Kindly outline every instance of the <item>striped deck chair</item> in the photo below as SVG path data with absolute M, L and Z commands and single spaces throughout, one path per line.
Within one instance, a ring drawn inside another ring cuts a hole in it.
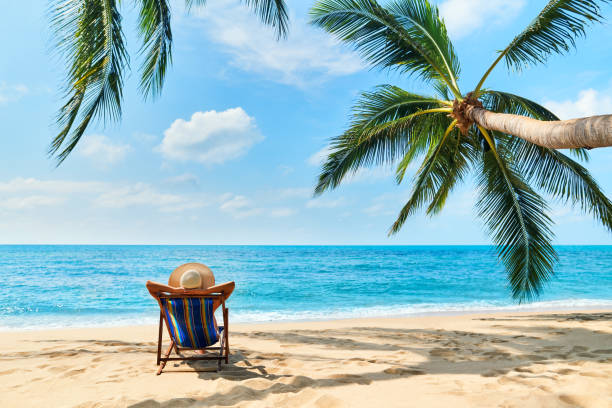
M 168 361 L 187 360 L 217 360 L 217 371 L 221 369 L 221 362 L 229 363 L 228 312 L 225 303 L 226 296 L 224 292 L 216 289 L 224 287 L 222 285 L 204 290 L 192 290 L 172 287 L 149 281 L 145 284 L 151 294 L 157 301 L 160 307 L 160 316 L 157 355 L 158 374 L 159 376 Z M 218 351 L 218 355 L 205 355 L 183 356 L 180 350 L 195 350 Z M 161 353 L 162 348 L 163 326 L 166 326 L 171 342 L 165 354 Z M 214 310 L 219 304 L 222 308 L 223 326 L 218 326 L 214 316 Z M 173 348 L 178 357 L 170 357 Z M 218 342 L 219 346 L 213 347 Z

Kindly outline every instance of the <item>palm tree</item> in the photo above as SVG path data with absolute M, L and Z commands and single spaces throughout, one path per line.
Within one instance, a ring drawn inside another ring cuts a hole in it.
M 552 274 L 557 255 L 551 243 L 553 236 L 547 203 L 541 194 L 572 204 L 591 214 L 608 229 L 612 231 L 612 204 L 586 169 L 566 155 L 545 145 L 547 140 L 562 140 L 555 127 L 564 128 L 562 134 L 571 138 L 571 121 L 562 122 L 550 111 L 529 99 L 510 93 L 483 88 L 484 82 L 496 64 L 504 58 L 509 67 L 516 68 L 543 62 L 551 53 L 567 51 L 589 23 L 602 20 L 597 2 L 586 0 L 552 0 L 535 19 L 500 55 L 471 92 L 463 95 L 458 86 L 460 64 L 437 8 L 425 0 L 394 0 L 385 8 L 373 0 L 319 0 L 311 10 L 312 22 L 353 46 L 371 64 L 418 77 L 432 86 L 436 96 L 415 94 L 391 85 L 382 85 L 370 92 L 364 92 L 355 106 L 350 126 L 343 134 L 332 139 L 328 156 L 320 174 L 315 195 L 337 187 L 345 177 L 361 167 L 388 163 L 396 165 L 396 181 L 402 182 L 411 163 L 423 156 L 423 161 L 414 177 L 411 195 L 390 230 L 390 234 L 398 232 L 408 217 L 424 206 L 428 216 L 441 212 L 450 192 L 473 171 L 478 189 L 477 214 L 482 218 L 506 269 L 513 297 L 519 301 L 530 300 L 538 296 L 544 283 Z M 586 148 L 572 145 L 569 152 L 578 159 L 588 160 Z M 610 121 L 610 117 L 583 121 Z
M 61 129 L 50 145 L 49 154 L 57 156 L 58 165 L 65 160 L 77 145 L 92 120 L 120 120 L 124 73 L 129 66 L 129 60 L 122 28 L 122 19 L 119 8 L 121 0 L 60 0 L 52 4 L 50 11 L 52 24 L 57 39 L 56 48 L 65 60 L 68 68 L 65 91 L 65 104 L 58 110 L 57 123 Z M 134 4 L 139 9 L 138 32 L 142 41 L 139 53 L 143 60 L 140 70 L 140 90 L 145 99 L 156 97 L 161 93 L 167 68 L 172 60 L 172 40 L 170 0 L 135 0 Z M 288 15 L 284 0 L 243 0 L 244 4 L 252 9 L 262 22 L 275 28 L 277 37 L 285 37 L 288 27 Z M 187 9 L 205 4 L 206 0 L 185 0 Z

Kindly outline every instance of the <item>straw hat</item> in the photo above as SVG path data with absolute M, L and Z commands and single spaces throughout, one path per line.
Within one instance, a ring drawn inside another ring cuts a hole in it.
M 168 285 L 174 287 L 183 287 L 193 289 L 199 288 L 204 289 L 215 285 L 215 279 L 212 270 L 205 265 L 198 263 L 188 263 L 181 265 L 174 270 L 170 276 L 168 281 Z M 199 286 L 194 286 L 198 280 L 196 276 L 194 276 L 194 272 L 200 275 L 200 279 Z M 185 279 L 182 279 L 185 274 Z

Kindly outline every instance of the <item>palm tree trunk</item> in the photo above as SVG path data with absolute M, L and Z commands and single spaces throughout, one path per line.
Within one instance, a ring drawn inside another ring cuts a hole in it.
M 612 115 L 605 115 L 560 121 L 542 121 L 523 116 L 492 112 L 481 107 L 469 105 L 465 110 L 465 116 L 472 121 L 487 129 L 501 132 L 512 135 L 541 146 L 554 149 L 577 148 L 595 148 L 612 146 Z

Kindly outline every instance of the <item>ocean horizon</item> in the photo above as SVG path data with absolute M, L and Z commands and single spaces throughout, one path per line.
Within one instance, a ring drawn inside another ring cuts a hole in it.
M 373 245 L 364 246 L 344 245 L 323 246 L 299 245 L 0 245 L 0 269 L 4 274 L 5 288 L 0 294 L 0 330 L 38 329 L 70 327 L 99 327 L 157 323 L 159 308 L 144 286 L 147 279 L 165 283 L 172 270 L 184 262 L 203 262 L 213 269 L 218 283 L 231 280 L 236 281 L 236 289 L 228 303 L 231 321 L 243 323 L 421 315 L 524 310 L 531 311 L 612 308 L 612 245 L 556 246 L 559 256 L 555 276 L 545 286 L 538 301 L 519 304 L 512 299 L 505 274 L 492 246 L 462 245 L 458 246 L 436 245 L 419 246 Z

